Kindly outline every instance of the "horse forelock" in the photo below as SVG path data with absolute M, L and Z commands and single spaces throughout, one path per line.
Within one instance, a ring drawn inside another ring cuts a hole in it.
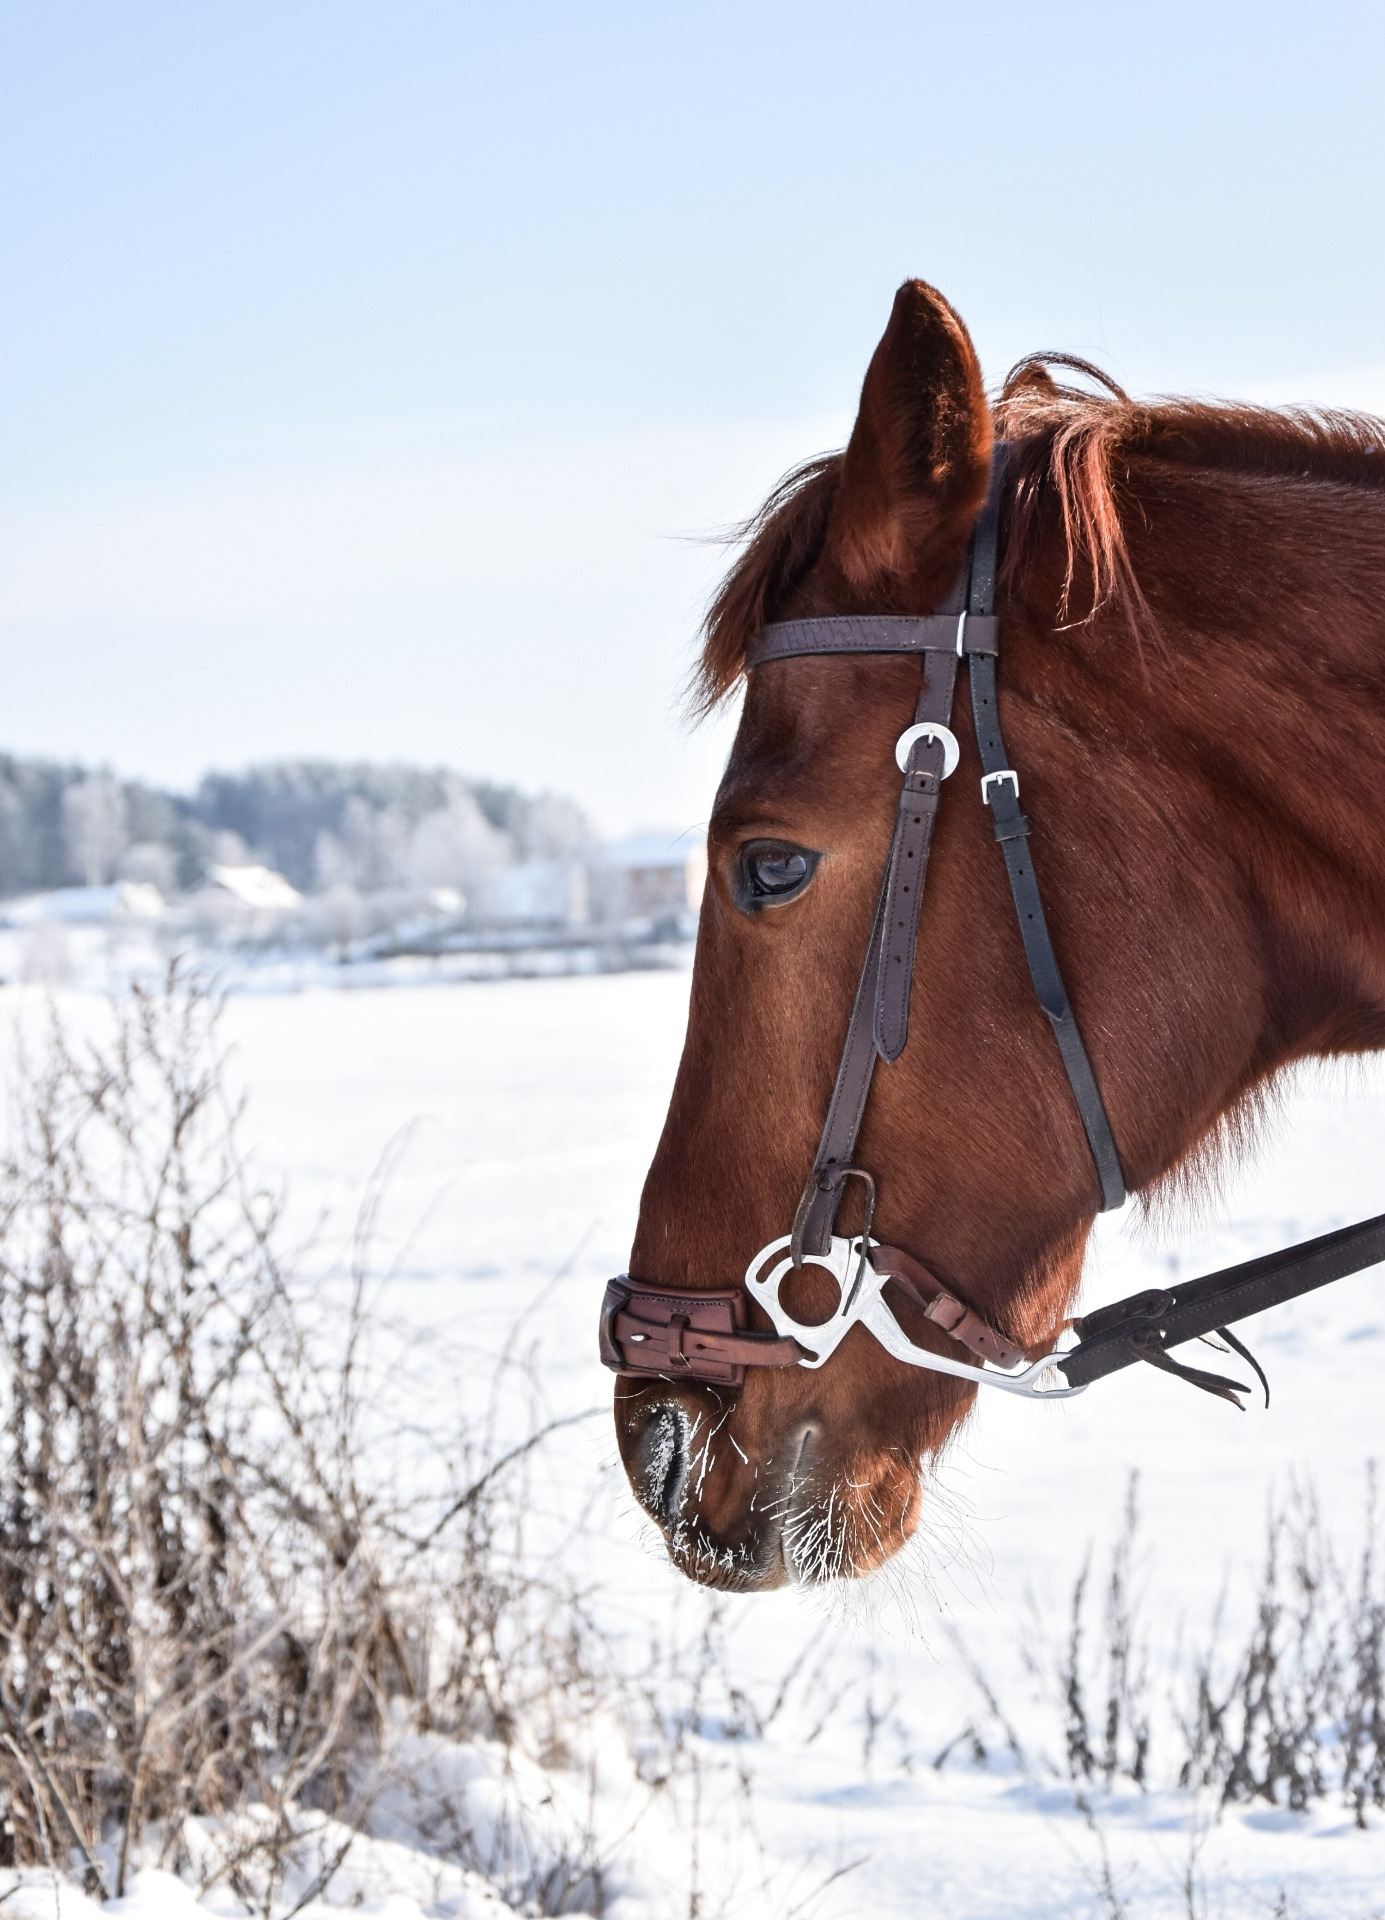
M 1385 489 L 1385 419 L 1341 409 L 1263 406 L 1240 402 L 1170 398 L 1149 402 L 1133 401 L 1096 368 L 1065 355 L 1045 354 L 1024 359 L 1010 374 L 992 408 L 996 435 L 1011 443 L 1006 492 L 1003 586 L 1022 575 L 1057 512 L 1065 553 L 1057 617 L 1060 625 L 1084 624 L 1103 611 L 1121 618 L 1137 640 L 1153 633 L 1153 618 L 1129 551 L 1126 528 L 1138 498 L 1137 463 L 1151 461 L 1200 470 L 1211 484 L 1221 477 L 1251 477 Z M 693 707 L 705 714 L 732 692 L 742 676 L 747 645 L 766 623 L 775 619 L 820 556 L 844 458 L 834 451 L 805 462 L 782 479 L 756 514 L 731 534 L 742 550 L 710 603 L 692 686 Z M 1109 391 L 1093 393 L 1052 380 L 1051 365 L 1076 368 Z
M 845 455 L 839 451 L 816 456 L 790 472 L 778 483 L 758 512 L 731 532 L 729 539 L 741 543 L 742 551 L 715 594 L 703 624 L 703 646 L 693 680 L 692 697 L 695 710 L 705 715 L 733 690 L 743 672 L 746 647 L 757 632 L 772 619 L 820 554 Z

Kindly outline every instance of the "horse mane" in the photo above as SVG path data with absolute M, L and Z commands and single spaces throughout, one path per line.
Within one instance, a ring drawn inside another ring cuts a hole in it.
M 1037 545 L 1050 511 L 1057 510 L 1067 551 L 1058 615 L 1062 624 L 1081 624 L 1108 609 L 1122 617 L 1136 638 L 1152 629 L 1151 615 L 1130 559 L 1125 532 L 1131 462 L 1149 460 L 1225 474 L 1327 482 L 1385 490 L 1385 421 L 1352 411 L 1173 398 L 1139 403 L 1091 363 L 1064 354 L 1042 353 L 1026 357 L 1010 372 L 992 409 L 996 435 L 1011 443 L 1005 510 L 1005 577 L 1019 572 Z M 821 551 L 845 456 L 835 451 L 809 461 L 782 478 L 760 510 L 729 536 L 743 548 L 708 608 L 692 689 L 694 709 L 705 715 L 732 691 L 743 673 L 746 647 L 805 577 Z M 1074 370 L 1101 390 L 1056 382 L 1050 367 Z M 1080 573 L 1091 597 L 1074 623 L 1071 598 Z

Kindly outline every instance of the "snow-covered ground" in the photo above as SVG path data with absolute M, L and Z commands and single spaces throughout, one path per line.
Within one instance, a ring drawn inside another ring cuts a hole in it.
M 545 1399 L 554 1412 L 604 1411 L 566 1430 L 541 1469 L 549 1513 L 588 1514 L 569 1545 L 606 1632 L 639 1659 L 655 1640 L 690 1642 L 713 1616 L 732 1671 L 763 1709 L 800 1655 L 791 1704 L 764 1730 L 700 1728 L 713 1823 L 662 1811 L 625 1838 L 607 1912 L 619 1916 L 736 1912 L 943 1916 L 1270 1914 L 1352 1917 L 1385 1911 L 1385 1814 L 1364 1830 L 1330 1800 L 1303 1815 L 1262 1804 L 1228 1809 L 1172 1790 L 1156 1749 L 1152 1791 L 1074 1787 L 1044 1764 L 1063 1753 L 1053 1675 L 1074 1582 L 1094 1545 L 1094 1580 L 1102 1580 L 1133 1470 L 1140 1474 L 1135 1573 L 1160 1702 L 1178 1645 L 1203 1642 L 1222 1596 L 1229 1632 L 1253 1613 L 1269 1499 L 1310 1477 L 1328 1525 L 1344 1550 L 1358 1535 L 1367 1461 L 1379 1450 L 1385 1274 L 1364 1274 L 1253 1324 L 1249 1336 L 1272 1379 L 1273 1408 L 1240 1414 L 1148 1369 L 1132 1369 L 1072 1402 L 1040 1407 L 990 1395 L 943 1466 L 927 1543 L 866 1589 L 827 1601 L 793 1592 L 709 1601 L 667 1567 L 624 1487 L 608 1422 L 609 1380 L 595 1360 L 594 1313 L 605 1277 L 623 1268 L 644 1170 L 655 1143 L 683 1035 L 688 976 L 670 972 L 345 992 L 319 990 L 234 997 L 225 1024 L 250 1101 L 246 1138 L 289 1193 L 289 1224 L 327 1275 L 386 1144 L 410 1130 L 390 1183 L 379 1242 L 394 1263 L 384 1297 L 390 1315 L 469 1355 L 464 1376 L 436 1380 L 434 1390 L 483 1399 L 491 1363 L 518 1315 L 543 1294 L 528 1330 Z M 1157 1241 L 1133 1210 L 1101 1226 L 1086 1299 L 1096 1305 L 1177 1271 L 1204 1270 L 1385 1209 L 1385 1073 L 1362 1069 L 1301 1080 L 1259 1154 L 1199 1221 L 1182 1220 Z M 329 1899 L 402 1919 L 497 1911 L 455 1872 L 434 1875 L 403 1839 L 380 1834 L 329 1889 Z M 187 1895 L 163 1875 L 145 1874 L 121 1905 L 130 1920 L 174 1920 Z M 976 1675 L 1022 1729 L 1028 1764 L 997 1748 Z M 54 1913 L 54 1894 L 34 1878 L 5 1902 L 26 1920 Z M 933 1765 L 970 1723 L 984 1731 L 991 1763 L 977 1766 L 964 1739 Z M 62 1920 L 87 1920 L 81 1895 L 63 1887 Z

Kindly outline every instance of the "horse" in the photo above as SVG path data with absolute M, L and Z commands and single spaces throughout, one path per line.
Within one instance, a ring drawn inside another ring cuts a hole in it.
M 1142 1207 L 1205 1182 L 1223 1151 L 1244 1142 L 1276 1076 L 1293 1063 L 1385 1047 L 1385 422 L 1354 414 L 1178 399 L 1139 403 L 1097 370 L 1057 353 L 1026 358 L 990 403 L 968 331 L 940 293 L 917 279 L 902 286 L 867 372 L 846 450 L 812 460 L 782 481 L 755 518 L 706 618 L 695 697 L 705 712 L 745 687 L 740 723 L 714 805 L 683 1055 L 639 1210 L 629 1272 L 691 1305 L 738 1287 L 747 1261 L 793 1223 L 842 1050 L 898 809 L 894 745 L 915 710 L 919 659 L 868 651 L 753 660 L 757 638 L 776 622 L 933 614 L 966 562 L 999 445 L 998 714 L 1023 793 L 1048 928 L 1128 1189 Z M 873 1178 L 873 1223 L 864 1189 L 837 1196 L 856 1227 L 901 1249 L 1019 1355 L 1047 1354 L 1072 1310 L 1103 1188 L 1053 1033 L 1034 994 L 988 817 L 976 737 L 955 718 L 960 765 L 938 808 L 907 1004 L 907 1045 L 874 1072 L 855 1159 Z M 752 1590 L 862 1576 L 884 1563 L 917 1529 L 931 1465 L 975 1405 L 975 1381 L 906 1365 L 854 1326 L 826 1364 L 731 1367 L 723 1381 L 623 1370 L 615 1383 L 616 1437 L 632 1490 L 683 1573 L 712 1588 Z M 783 1281 L 799 1322 L 822 1321 L 838 1304 L 837 1282 L 805 1263 Z M 914 1347 L 972 1360 L 908 1288 L 893 1309 Z M 764 1311 L 749 1297 L 736 1323 L 767 1340 Z

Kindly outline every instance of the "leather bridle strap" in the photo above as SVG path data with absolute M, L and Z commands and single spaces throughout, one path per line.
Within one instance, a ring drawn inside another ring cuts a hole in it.
M 621 1276 L 607 1283 L 600 1319 L 600 1352 L 603 1363 L 615 1371 L 672 1377 L 687 1376 L 732 1387 L 743 1384 L 746 1366 L 783 1367 L 797 1365 L 804 1351 L 795 1340 L 746 1329 L 746 1303 L 742 1289 L 726 1289 L 690 1294 Z
M 1231 1324 L 1385 1259 L 1385 1215 L 1196 1280 L 1136 1295 L 1071 1322 L 1081 1344 L 1043 1357 L 1017 1374 L 1024 1351 L 904 1251 L 871 1243 L 874 1180 L 852 1161 L 877 1056 L 892 1062 L 905 1047 L 921 899 L 941 783 L 956 762 L 957 744 L 949 729 L 958 657 L 965 653 L 986 804 L 1003 854 L 1031 978 L 1058 1045 L 1098 1176 L 1103 1211 L 1121 1205 L 1126 1187 L 1108 1116 L 1063 985 L 1030 860 L 1031 823 L 1019 810 L 1019 777 L 1009 765 L 1000 729 L 996 685 L 998 627 L 994 610 L 1004 446 L 994 454 L 989 492 L 953 592 L 931 616 L 854 616 L 778 623 L 765 628 L 747 649 L 746 668 L 799 655 L 896 653 L 917 655 L 924 673 L 914 722 L 897 744 L 904 777 L 890 851 L 823 1133 L 791 1234 L 772 1242 L 751 1262 L 742 1288 L 690 1294 L 622 1276 L 608 1285 L 602 1311 L 601 1356 L 614 1371 L 741 1385 L 747 1368 L 823 1364 L 855 1316 L 898 1359 L 1043 1398 L 1054 1369 L 1067 1377 L 1067 1393 L 1141 1360 L 1239 1404 L 1240 1383 L 1175 1361 L 1167 1349 L 1215 1333 L 1266 1381 L 1255 1359 L 1229 1329 Z M 797 1324 L 783 1309 L 778 1284 L 809 1255 L 833 1270 L 842 1290 L 828 1346 L 822 1327 Z M 983 1361 L 981 1370 L 920 1350 L 883 1305 L 881 1284 L 894 1284 L 937 1327 Z M 865 1223 L 855 1240 L 832 1238 L 843 1189 L 851 1177 L 866 1185 Z M 768 1312 L 777 1333 L 759 1333 L 746 1326 L 746 1291 Z M 790 1254 L 766 1277 L 763 1262 L 787 1247 Z
M 795 1263 L 828 1250 L 846 1181 L 855 1177 L 866 1185 L 866 1234 L 875 1193 L 872 1179 L 852 1161 L 877 1056 L 891 1063 L 905 1048 L 923 886 L 941 785 L 957 746 L 949 730 L 958 656 L 965 652 L 983 777 L 982 789 L 1005 860 L 1026 957 L 1040 1004 L 1051 1022 L 1097 1172 L 1102 1211 L 1124 1202 L 1125 1183 L 1105 1108 L 1062 982 L 1025 842 L 1032 828 L 1018 808 L 1018 778 L 1008 765 L 999 725 L 996 686 L 998 624 L 995 613 L 999 518 L 1006 448 L 994 450 L 989 491 L 954 589 L 932 616 L 851 616 L 775 623 L 763 630 L 746 651 L 747 670 L 777 659 L 813 654 L 916 653 L 923 662 L 923 683 L 904 765 L 905 776 L 886 870 L 823 1132 L 794 1222 L 792 1250 Z
M 1026 1357 L 1023 1349 L 985 1319 L 970 1305 L 944 1286 L 906 1250 L 878 1245 L 871 1247 L 870 1260 L 875 1271 L 885 1275 L 923 1311 L 925 1317 L 978 1358 L 1006 1369 L 1019 1365 Z
M 902 653 L 920 657 L 923 677 L 912 726 L 921 731 L 910 741 L 890 852 L 838 1070 L 813 1168 L 795 1219 L 793 1245 L 796 1265 L 806 1253 L 826 1253 L 846 1180 L 856 1176 L 867 1184 L 867 1229 L 874 1183 L 850 1163 L 878 1057 L 895 1060 L 906 1044 L 919 912 L 938 801 L 945 773 L 958 659 L 958 637 L 965 615 L 970 553 L 942 607 L 932 616 L 855 616 L 777 623 L 763 630 L 747 650 L 747 669 L 771 660 L 808 654 Z
M 776 659 L 828 653 L 846 655 L 957 653 L 966 582 L 965 562 L 962 574 L 938 612 L 925 616 L 864 615 L 777 622 L 761 630 L 748 646 L 745 664 L 748 669 Z M 823 629 L 830 625 L 831 635 L 824 635 Z
M 1029 971 L 1041 1007 L 1051 1023 L 1099 1179 L 1102 1211 L 1118 1209 L 1127 1197 L 1122 1168 L 1105 1107 L 1065 989 L 1046 922 L 1027 842 L 1032 834 L 1031 823 L 1019 809 L 1019 778 L 1010 766 L 1001 734 L 996 686 L 997 624 L 990 618 L 990 644 L 980 622 L 993 616 L 998 546 L 999 479 L 1004 463 L 998 459 L 993 470 L 992 489 L 975 535 L 965 644 L 974 727 L 983 770 L 981 793 L 993 816 L 993 834 L 1003 853 Z

